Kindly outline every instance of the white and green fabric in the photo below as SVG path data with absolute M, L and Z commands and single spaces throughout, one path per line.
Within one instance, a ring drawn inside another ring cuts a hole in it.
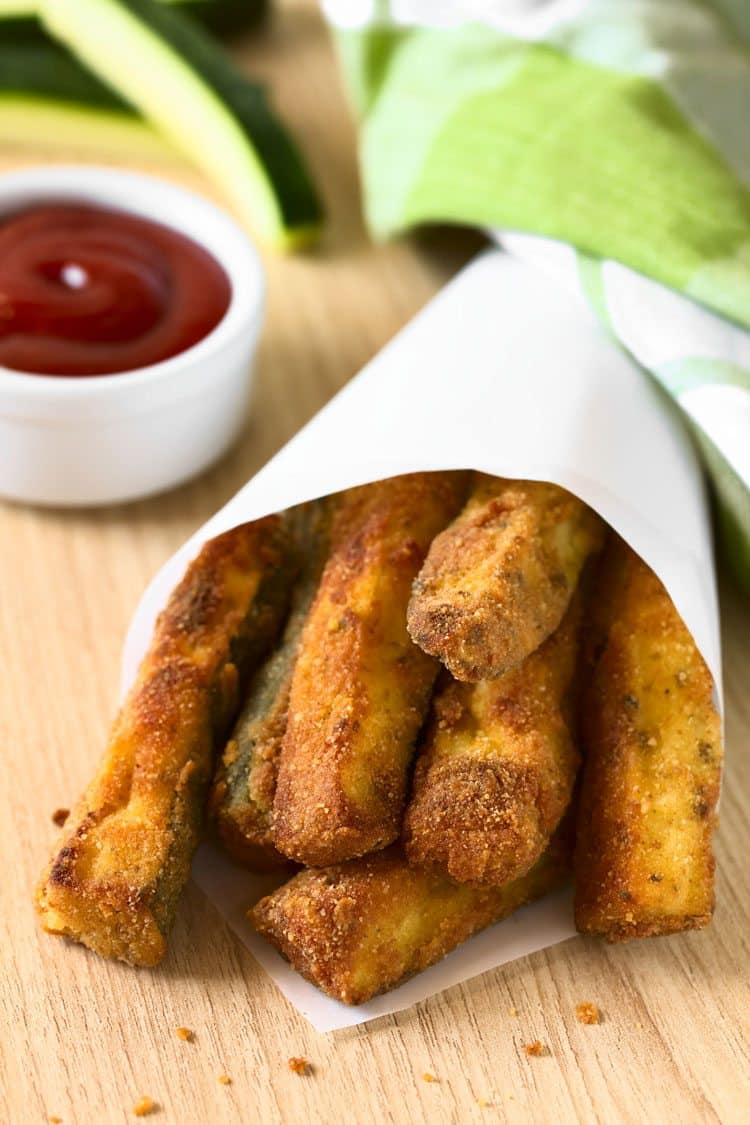
M 558 275 L 563 284 L 581 289 L 616 341 L 674 397 L 694 433 L 714 488 L 727 558 L 750 590 L 750 1 L 741 0 L 324 0 L 361 124 L 360 143 L 366 210 L 372 232 L 381 238 L 426 221 L 469 223 L 492 231 L 507 251 Z

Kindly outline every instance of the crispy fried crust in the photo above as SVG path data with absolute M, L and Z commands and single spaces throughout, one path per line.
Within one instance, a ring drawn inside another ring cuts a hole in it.
M 505 480 L 476 473 L 466 507 L 446 530 L 435 539 L 417 579 L 408 609 L 408 629 L 415 642 L 426 652 L 439 658 L 457 680 L 469 681 L 491 679 L 518 665 L 557 628 L 571 599 L 585 561 L 600 548 L 604 533 L 602 522 L 586 505 L 559 487 L 543 483 Z
M 712 846 L 722 758 L 720 721 L 712 702 L 712 680 L 707 668 L 659 579 L 623 542 L 613 535 L 604 558 L 592 613 L 595 666 L 585 700 L 583 722 L 586 750 L 576 846 L 576 925 L 581 932 L 601 935 L 613 941 L 704 927 L 712 918 L 714 865 Z
M 291 611 L 280 644 L 252 680 L 246 701 L 226 746 L 214 780 L 209 805 L 210 813 L 224 847 L 235 860 L 253 870 L 264 872 L 288 865 L 290 861 L 275 848 L 273 837 L 273 806 L 276 788 L 279 756 L 287 719 L 290 687 L 303 627 L 316 593 L 329 544 L 330 505 L 322 501 L 309 506 L 304 518 L 298 521 L 305 559 L 300 577 L 293 593 Z
M 567 877 L 569 862 L 567 841 L 561 836 L 528 875 L 501 888 L 482 889 L 454 884 L 440 876 L 409 867 L 397 847 L 322 870 L 306 870 L 259 903 L 248 915 L 260 933 L 273 943 L 297 971 L 333 998 L 351 1005 L 361 1004 L 435 963 L 470 936 L 561 884 Z
M 315 867 L 338 862 L 387 845 L 398 836 L 405 797 L 407 769 L 438 665 L 412 643 L 406 630 L 405 613 L 411 586 L 433 536 L 453 517 L 464 495 L 464 474 L 424 473 L 395 478 L 349 491 L 339 496 L 333 520 L 331 553 L 304 631 L 291 686 L 288 722 L 282 745 L 274 809 L 275 845 L 288 857 Z
M 299 639 L 298 630 L 296 635 L 286 634 L 278 650 L 261 670 L 231 738 L 226 744 L 209 799 L 209 814 L 214 822 L 219 839 L 230 856 L 240 864 L 256 872 L 268 872 L 288 865 L 289 860 L 278 852 L 273 842 L 272 815 L 280 748 L 286 724 L 292 663 Z
M 138 965 L 153 965 L 163 957 L 168 932 L 198 838 L 215 742 L 226 734 L 226 725 L 236 712 L 239 683 L 264 655 L 280 626 L 295 562 L 290 531 L 285 520 L 275 516 L 238 528 L 208 543 L 188 569 L 156 624 L 153 640 L 133 687 L 116 720 L 99 770 L 67 822 L 62 840 L 37 890 L 36 903 L 45 930 L 74 938 L 99 953 Z
M 558 630 L 521 664 L 498 678 L 475 684 L 459 683 L 445 673 L 435 697 L 417 761 L 412 796 L 404 821 L 404 843 L 409 862 L 416 866 L 434 870 L 461 883 L 500 886 L 525 874 L 544 852 L 571 799 L 580 759 L 574 737 L 574 687 L 582 605 L 576 596 Z

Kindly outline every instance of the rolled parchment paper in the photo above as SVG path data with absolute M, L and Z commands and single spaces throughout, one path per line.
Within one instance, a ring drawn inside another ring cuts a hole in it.
M 687 433 L 664 393 L 622 352 L 612 344 L 581 297 L 560 287 L 547 273 L 493 249 L 476 258 L 321 411 L 166 563 L 143 595 L 128 632 L 123 655 L 122 691 L 128 690 L 151 635 L 154 620 L 187 565 L 206 540 L 238 524 L 335 491 L 407 472 L 471 468 L 500 476 L 556 482 L 587 502 L 636 550 L 661 578 L 708 664 L 721 700 L 720 640 L 709 514 L 702 476 Z M 269 881 L 235 867 L 210 845 L 197 855 L 192 876 L 287 997 L 319 1032 L 349 1026 L 401 1009 L 491 968 L 574 935 L 570 895 L 563 892 L 538 902 L 475 937 L 438 964 L 393 991 L 354 1010 L 331 1000 L 302 979 L 252 930 L 244 915 L 248 906 L 269 889 Z

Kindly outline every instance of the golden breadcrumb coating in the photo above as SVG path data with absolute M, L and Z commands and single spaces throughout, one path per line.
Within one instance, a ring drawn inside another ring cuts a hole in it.
M 236 861 L 255 871 L 268 871 L 289 865 L 290 861 L 275 848 L 273 833 L 273 809 L 282 739 L 286 728 L 290 687 L 303 627 L 315 596 L 328 547 L 330 505 L 319 501 L 296 514 L 301 554 L 305 555 L 302 571 L 294 590 L 290 615 L 278 646 L 252 680 L 247 697 L 217 769 L 209 802 L 209 811 L 224 847 Z
M 590 1002 L 582 1002 L 576 1005 L 576 1017 L 579 1022 L 586 1025 L 594 1025 L 599 1023 L 601 1018 L 599 1010 L 597 1006 Z
M 613 535 L 604 556 L 592 610 L 593 656 L 595 663 L 584 703 L 583 724 L 586 751 L 577 835 L 575 912 L 578 930 L 615 941 L 703 927 L 712 920 L 714 869 L 712 843 L 722 761 L 720 720 L 712 701 L 713 687 L 710 673 L 661 582 L 633 551 Z
M 541 856 L 571 800 L 580 758 L 574 736 L 574 691 L 582 599 L 576 596 L 559 628 L 519 666 L 497 678 L 475 684 L 456 682 L 445 672 L 437 690 L 417 759 L 411 801 L 406 810 L 403 835 L 407 857 L 414 866 L 431 868 L 459 882 L 499 886 L 525 874 Z
M 142 1117 L 150 1115 L 154 1113 L 159 1109 L 158 1105 L 153 1099 L 148 1096 L 142 1096 L 134 1106 L 132 1110 L 133 1115 L 137 1117 Z
M 571 599 L 586 560 L 601 547 L 604 531 L 602 521 L 582 502 L 556 485 L 524 481 L 511 481 L 475 473 L 467 504 L 450 526 L 435 539 L 417 579 L 408 609 L 408 628 L 413 639 L 426 652 L 439 658 L 457 680 L 476 681 L 494 678 L 523 661 L 557 628 Z
M 480 889 L 453 883 L 438 875 L 409 867 L 396 847 L 324 869 L 304 871 L 261 901 L 247 915 L 259 931 L 273 943 L 297 971 L 333 998 L 351 1005 L 360 1004 L 434 964 L 471 935 L 559 885 L 567 878 L 569 863 L 567 832 L 556 835 L 547 853 L 529 874 L 501 888 Z
M 538 1039 L 530 1043 L 524 1045 L 524 1052 L 529 1057 L 540 1057 L 549 1053 L 547 1048 L 542 1043 L 539 1039 Z
M 158 620 L 150 648 L 143 661 L 135 683 L 115 721 L 99 770 L 65 825 L 61 842 L 37 889 L 36 902 L 44 929 L 76 939 L 101 954 L 137 965 L 153 965 L 163 958 L 167 936 L 198 840 L 216 740 L 222 738 L 237 709 L 239 686 L 271 645 L 282 621 L 294 565 L 291 534 L 283 517 L 275 516 L 235 529 L 206 544 L 181 581 Z
M 291 858 L 312 866 L 321 866 L 383 847 L 398 836 L 405 797 L 408 767 L 438 666 L 409 640 L 405 616 L 411 585 L 434 535 L 453 517 L 463 498 L 465 475 L 457 473 L 421 473 L 391 479 L 349 491 L 336 498 L 331 535 L 332 548 L 303 634 L 291 684 L 288 721 L 282 744 L 274 809 L 274 835 L 277 848 Z

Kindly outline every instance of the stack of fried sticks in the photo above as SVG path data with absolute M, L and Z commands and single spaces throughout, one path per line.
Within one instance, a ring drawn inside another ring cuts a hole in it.
M 555 485 L 445 472 L 413 474 L 365 486 L 236 529 L 209 543 L 188 570 L 157 623 L 152 644 L 114 726 L 100 769 L 72 815 L 36 895 L 43 928 L 139 966 L 159 962 L 208 806 L 210 823 L 233 858 L 253 870 L 304 867 L 249 912 L 254 925 L 308 978 L 333 997 L 356 1005 L 430 965 L 472 934 L 566 881 L 574 870 L 578 930 L 616 940 L 701 927 L 714 911 L 712 841 L 723 751 L 710 674 L 659 579 L 586 505 Z

